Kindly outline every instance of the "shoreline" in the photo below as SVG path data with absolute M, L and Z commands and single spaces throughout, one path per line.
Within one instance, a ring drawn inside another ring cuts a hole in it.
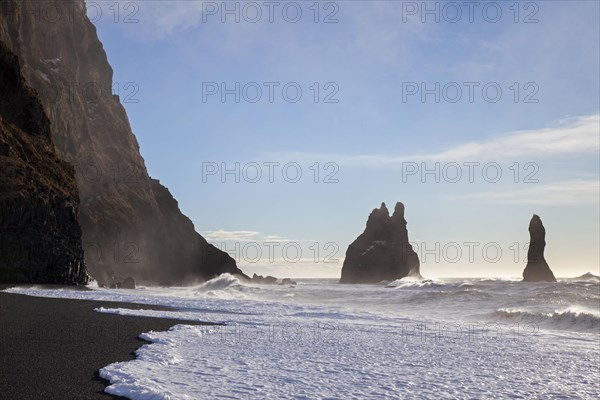
M 178 324 L 209 325 L 215 324 L 190 321 L 117 315 L 96 312 L 93 308 L 102 307 L 138 309 L 170 310 L 170 308 L 137 304 L 101 301 L 43 298 L 0 292 L 0 393 L 7 398 L 24 400 L 33 399 L 125 399 L 103 392 L 110 382 L 99 377 L 98 370 L 112 363 L 135 359 L 135 351 L 148 342 L 139 338 L 140 334 L 150 331 L 165 331 Z M 0 285 L 1 290 L 16 285 Z

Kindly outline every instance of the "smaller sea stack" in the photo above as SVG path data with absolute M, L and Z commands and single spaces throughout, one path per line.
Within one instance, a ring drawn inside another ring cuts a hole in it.
M 556 278 L 547 263 L 544 257 L 544 250 L 546 245 L 545 238 L 545 229 L 539 216 L 534 214 L 529 225 L 530 241 L 528 253 L 528 261 L 526 267 L 523 272 L 523 281 L 528 282 L 556 282 Z

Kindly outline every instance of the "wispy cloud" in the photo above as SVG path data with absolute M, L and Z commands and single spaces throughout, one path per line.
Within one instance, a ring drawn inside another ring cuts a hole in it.
M 537 130 L 519 131 L 501 136 L 486 142 L 472 142 L 457 146 L 440 153 L 422 156 L 430 160 L 461 160 L 483 158 L 499 158 L 544 157 L 558 155 L 576 154 L 597 151 L 600 147 L 600 115 L 587 116 L 561 121 L 554 127 Z
M 277 235 L 265 235 L 255 231 L 240 230 L 236 231 L 217 230 L 215 231 L 208 231 L 200 233 L 210 242 L 216 243 L 221 242 L 290 242 L 293 240 Z
M 141 14 L 140 19 L 148 23 L 155 35 L 160 36 L 166 35 L 174 32 L 183 31 L 195 27 L 202 21 L 203 9 L 205 1 L 200 0 L 186 1 L 138 1 L 137 2 Z
M 334 154 L 280 153 L 276 155 L 270 154 L 269 158 L 286 159 L 299 161 L 306 160 L 318 161 L 319 160 L 335 162 L 345 165 L 353 165 L 377 167 L 384 167 L 411 161 L 463 161 L 515 159 L 522 158 L 535 158 L 590 153 L 597 153 L 600 149 L 600 114 L 582 116 L 559 121 L 551 127 L 541 129 L 510 132 L 486 141 L 470 142 L 457 145 L 440 152 L 433 153 L 398 155 L 376 155 L 372 154 L 362 155 Z
M 453 198 L 468 199 L 473 199 L 508 204 L 524 204 L 547 205 L 559 206 L 566 205 L 571 205 L 598 204 L 600 200 L 600 184 L 598 180 L 573 180 L 541 185 L 536 185 L 529 187 L 512 190 L 474 193 L 452 196 Z

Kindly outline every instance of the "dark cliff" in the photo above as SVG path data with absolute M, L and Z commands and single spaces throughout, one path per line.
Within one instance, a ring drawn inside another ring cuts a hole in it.
M 18 58 L 0 40 L 0 261 L 0 282 L 20 283 L 85 284 L 88 279 L 85 268 L 80 227 L 77 220 L 79 201 L 74 168 L 58 158 L 51 137 L 51 126 L 36 92 L 30 88 L 22 78 Z
M 419 268 L 420 264 L 418 256 L 414 251 L 408 240 L 407 223 L 404 217 L 404 205 L 399 202 L 396 206 L 391 218 L 384 202 L 379 209 L 374 209 L 370 215 L 364 232 L 348 247 L 342 270 L 340 283 L 374 283 L 386 280 L 390 281 L 411 275 L 420 276 Z
M 190 220 L 181 213 L 176 202 L 162 185 L 149 177 L 137 140 L 132 132 L 126 112 L 118 97 L 112 95 L 113 72 L 94 26 L 85 15 L 85 0 L 54 1 L 59 18 L 45 18 L 36 0 L 1 0 L 0 39 L 5 41 L 22 61 L 24 74 L 39 93 L 44 107 L 48 110 L 54 142 L 61 157 L 75 166 L 81 201 L 79 220 L 82 230 L 87 263 L 91 275 L 101 282 L 109 284 L 131 275 L 141 282 L 183 284 L 208 279 L 225 272 L 242 274 L 231 257 L 208 244 L 195 230 Z
M 530 240 L 528 252 L 528 261 L 526 267 L 523 272 L 523 280 L 529 282 L 537 282 L 541 281 L 556 282 L 556 279 L 545 259 L 544 252 L 546 244 L 545 239 L 545 229 L 539 216 L 534 214 L 529 225 Z

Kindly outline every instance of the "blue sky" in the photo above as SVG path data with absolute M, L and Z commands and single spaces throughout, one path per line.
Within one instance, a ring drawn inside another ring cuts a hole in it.
M 168 186 L 196 227 L 212 242 L 234 252 L 245 271 L 297 277 L 338 277 L 346 247 L 362 232 L 369 212 L 384 200 L 391 209 L 397 200 L 405 203 L 411 241 L 417 243 L 424 276 L 521 276 L 529 221 L 533 212 L 540 215 L 547 229 L 547 260 L 557 276 L 574 276 L 589 271 L 599 272 L 599 128 L 600 10 L 596 1 L 499 2 L 475 2 L 472 11 L 462 2 L 427 2 L 427 10 L 439 9 L 439 15 L 423 12 L 423 2 L 362 1 L 316 2 L 276 2 L 272 16 L 266 2 L 226 2 L 229 10 L 239 9 L 239 15 L 224 13 L 222 2 L 180 1 L 121 1 L 118 16 L 111 2 L 87 2 L 114 71 L 117 85 L 124 103 L 150 173 Z M 239 165 L 239 183 L 234 174 L 221 175 L 223 167 L 234 169 Z M 433 174 L 420 174 L 438 167 L 439 179 Z M 252 183 L 259 165 L 263 177 Z M 134 81 L 139 93 L 124 87 Z M 221 96 L 223 86 L 234 93 Z M 293 184 L 297 169 L 303 175 Z M 303 93 L 294 103 L 298 87 Z

